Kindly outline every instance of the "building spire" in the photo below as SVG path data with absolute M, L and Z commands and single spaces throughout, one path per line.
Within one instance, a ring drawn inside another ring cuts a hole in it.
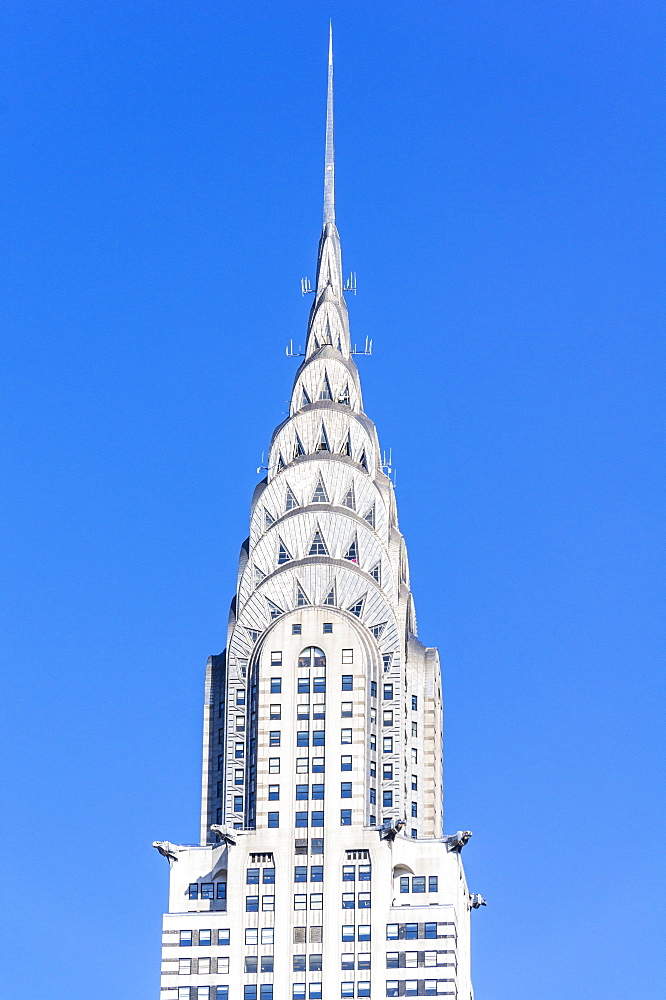
M 334 172 L 334 119 L 333 96 L 333 58 L 332 35 L 332 20 L 329 26 L 328 82 L 327 99 L 326 128 L 325 156 L 324 197 L 323 224 L 335 223 L 335 195 Z

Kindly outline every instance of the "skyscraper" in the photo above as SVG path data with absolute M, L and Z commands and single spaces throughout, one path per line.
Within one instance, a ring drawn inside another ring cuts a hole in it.
M 405 542 L 399 530 L 393 484 L 383 470 L 375 426 L 364 411 L 358 372 L 353 359 L 343 282 L 340 240 L 335 220 L 332 49 L 329 45 L 323 222 L 304 359 L 295 376 L 289 415 L 272 434 L 266 478 L 256 487 L 251 506 L 249 536 L 241 548 L 236 595 L 231 603 L 226 650 L 208 660 L 205 689 L 201 845 L 154 844 L 170 861 L 169 912 L 164 915 L 161 997 L 170 1000 L 325 1000 L 411 996 L 471 997 L 469 933 L 470 910 L 483 901 L 468 892 L 460 856 L 469 833 L 442 835 L 442 691 L 438 652 L 418 641 Z

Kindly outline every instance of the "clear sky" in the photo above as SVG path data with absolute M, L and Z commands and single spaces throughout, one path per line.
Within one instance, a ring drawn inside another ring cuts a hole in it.
M 0 8 L 0 327 L 2 331 L 2 772 L 2 993 L 55 1000 L 150 1000 L 158 996 L 160 916 L 166 904 L 167 864 L 149 846 L 154 839 L 197 840 L 203 673 L 207 654 L 221 651 L 257 466 L 285 406 L 297 362 L 283 356 L 288 340 L 303 344 L 308 304 L 300 297 L 300 277 L 313 274 L 320 225 L 328 17 L 335 30 L 338 214 L 346 267 L 358 271 L 358 296 L 349 303 L 353 338 L 374 340 L 374 357 L 358 359 L 368 411 L 396 462 L 400 525 L 407 538 L 421 640 L 442 650 L 446 709 L 446 829 L 475 832 L 464 853 L 471 888 L 489 899 L 473 916 L 474 975 L 479 1000 L 663 1000 L 663 915 L 664 422 L 666 9 L 656 1 L 240 2 L 22 0 Z

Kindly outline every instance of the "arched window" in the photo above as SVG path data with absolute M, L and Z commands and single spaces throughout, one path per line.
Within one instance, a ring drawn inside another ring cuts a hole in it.
M 311 646 L 303 649 L 298 658 L 298 666 L 303 668 L 320 667 L 326 668 L 326 657 L 324 653 L 320 648 Z

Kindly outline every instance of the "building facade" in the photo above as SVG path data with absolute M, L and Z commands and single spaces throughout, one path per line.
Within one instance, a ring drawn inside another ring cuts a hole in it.
M 364 410 L 358 371 L 353 359 L 343 282 L 340 240 L 335 221 L 332 52 L 329 61 L 323 225 L 305 355 L 294 379 L 289 416 L 272 434 L 266 478 L 256 487 L 251 506 L 249 536 L 242 546 L 225 652 L 208 659 L 205 692 L 201 840 L 197 847 L 155 842 L 170 864 L 169 912 L 164 915 L 161 1000 L 326 1000 L 412 996 L 473 997 L 470 975 L 470 911 L 483 901 L 468 892 L 460 854 L 469 834 L 442 835 L 442 690 L 438 651 L 418 641 L 405 542 L 399 530 L 394 486 L 382 467 L 376 429 Z

